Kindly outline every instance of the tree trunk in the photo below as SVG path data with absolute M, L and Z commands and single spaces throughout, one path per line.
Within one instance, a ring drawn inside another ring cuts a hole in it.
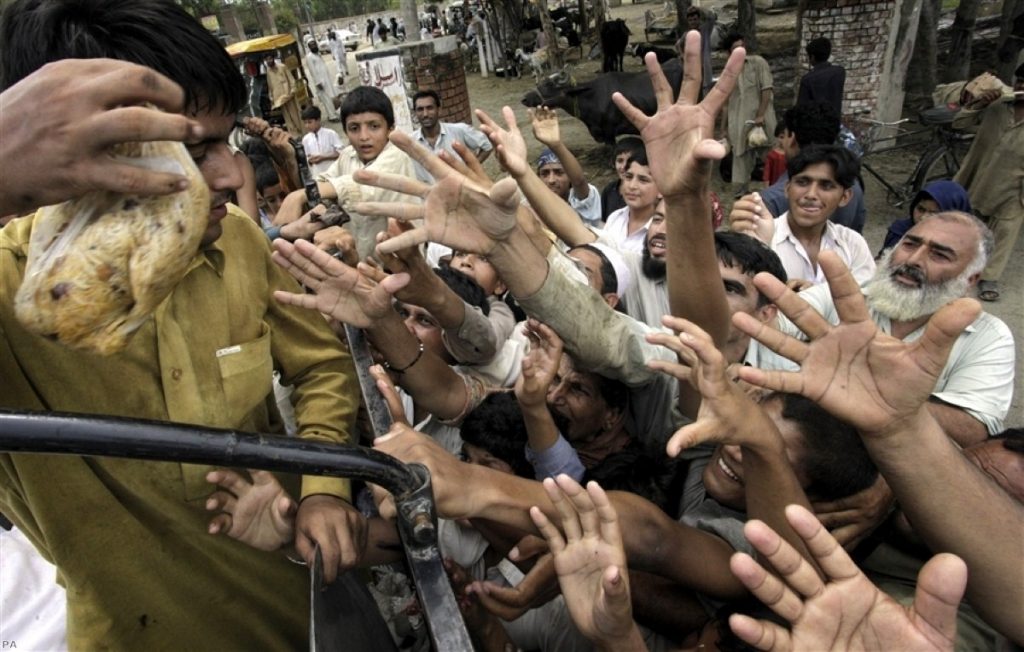
M 540 18 L 542 28 L 547 38 L 548 46 L 547 44 L 548 57 L 553 69 L 561 69 L 564 65 L 564 54 L 558 43 L 557 33 L 555 29 L 549 13 L 547 0 L 539 0 Z
M 756 52 L 758 45 L 756 23 L 756 14 L 753 0 L 738 0 L 737 11 L 736 31 L 743 35 L 745 48 L 749 51 Z
M 881 121 L 890 122 L 900 119 L 905 97 L 905 85 L 906 75 L 918 32 L 922 4 L 922 0 L 901 0 L 898 5 L 898 15 L 893 17 L 898 21 L 894 24 L 895 30 L 888 35 L 891 55 L 887 52 L 887 60 L 883 62 L 879 86 L 880 90 L 874 116 Z
M 942 0 L 924 0 L 922 8 L 914 50 L 907 72 L 907 93 L 911 103 L 923 107 L 931 104 L 931 95 L 937 84 L 937 44 L 938 20 Z
M 942 72 L 942 81 L 947 83 L 967 79 L 970 73 L 971 45 L 980 4 L 980 0 L 961 0 L 951 29 L 951 42 L 946 66 Z
M 593 5 L 595 14 L 594 19 L 594 28 L 596 35 L 600 38 L 601 31 L 604 23 L 607 19 L 609 10 L 607 4 L 607 0 L 596 0 Z
M 1014 69 L 1016 70 L 1019 53 L 1024 46 L 1024 0 L 1004 0 L 998 43 L 997 58 L 994 67 L 999 78 L 1012 86 Z

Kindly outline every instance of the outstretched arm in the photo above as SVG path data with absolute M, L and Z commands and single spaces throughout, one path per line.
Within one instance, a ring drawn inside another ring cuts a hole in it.
M 686 35 L 684 55 L 684 76 L 678 99 L 673 102 L 671 89 L 654 54 L 648 54 L 645 62 L 655 90 L 658 108 L 654 116 L 646 116 L 619 93 L 612 96 L 615 103 L 639 130 L 647 148 L 651 174 L 665 199 L 668 248 L 667 276 L 671 315 L 691 320 L 711 335 L 716 346 L 723 347 L 728 339 L 730 313 L 715 251 L 709 187 L 712 163 L 725 155 L 724 149 L 714 138 L 715 119 L 733 90 L 745 53 L 741 47 L 732 53 L 718 82 L 701 102 L 697 102 L 701 86 L 700 34 L 692 30 Z M 687 387 L 680 387 L 681 408 L 692 417 L 696 402 Z
M 1024 532 L 1024 508 L 970 462 L 945 435 L 927 408 L 927 401 L 955 341 L 981 311 L 977 301 L 962 298 L 944 306 L 930 318 L 920 339 L 907 343 L 882 333 L 871 319 L 858 285 L 833 252 L 823 252 L 820 258 L 841 322 L 833 327 L 798 296 L 767 274 L 757 275 L 755 283 L 811 340 L 803 343 L 741 314 L 733 318 L 737 326 L 775 351 L 801 364 L 797 372 L 765 371 L 747 367 L 738 371 L 744 380 L 770 389 L 802 394 L 859 429 L 869 451 L 917 531 L 930 548 L 952 552 L 963 558 L 971 570 L 967 593 L 973 607 L 1001 633 L 1018 642 L 1024 642 L 1024 621 L 1020 620 L 1019 605 L 1024 603 L 1024 576 L 1006 571 L 1019 566 L 1020 541 Z

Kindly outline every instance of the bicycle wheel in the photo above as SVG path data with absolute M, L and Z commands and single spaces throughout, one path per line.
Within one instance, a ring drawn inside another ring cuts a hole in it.
M 930 152 L 922 160 L 911 184 L 910 198 L 914 196 L 925 186 L 933 181 L 953 178 L 958 170 L 959 166 L 955 155 L 947 148 L 943 147 Z

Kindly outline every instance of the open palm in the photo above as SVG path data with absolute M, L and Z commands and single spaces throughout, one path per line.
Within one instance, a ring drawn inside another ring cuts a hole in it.
M 753 384 L 779 391 L 801 394 L 867 434 L 881 431 L 896 421 L 912 416 L 924 405 L 933 390 L 956 338 L 979 314 L 980 306 L 973 300 L 961 299 L 946 305 L 929 319 L 924 334 L 914 342 L 905 342 L 883 333 L 872 320 L 858 284 L 834 252 L 822 252 L 819 261 L 828 281 L 840 322 L 833 326 L 784 284 L 767 274 L 758 274 L 754 284 L 798 327 L 810 338 L 808 342 L 799 341 L 738 312 L 733 318 L 735 326 L 769 348 L 799 364 L 801 369 L 795 372 L 769 371 L 746 367 L 739 370 L 740 377 Z
M 379 284 L 360 272 L 337 260 L 311 243 L 304 241 L 292 243 L 277 239 L 274 243 L 273 260 L 287 271 L 301 284 L 311 290 L 313 294 L 277 291 L 273 294 L 278 302 L 316 310 L 337 320 L 361 328 L 371 327 L 379 319 L 392 310 L 391 295 L 406 284 L 409 279 L 408 274 L 400 274 L 387 277 Z
M 620 93 L 615 93 L 612 99 L 621 111 L 639 131 L 646 147 L 652 177 L 663 195 L 675 195 L 688 191 L 701 191 L 707 186 L 711 172 L 712 162 L 725 156 L 725 148 L 714 139 L 715 119 L 735 86 L 746 53 L 741 47 L 733 51 L 716 85 L 701 102 L 697 102 L 701 85 L 700 35 L 693 31 L 686 35 L 684 55 L 684 75 L 678 98 L 674 102 L 672 90 L 654 55 L 648 54 L 645 61 L 657 101 L 657 112 L 652 116 L 647 116 L 632 104 Z
M 625 556 L 617 515 L 603 491 L 596 483 L 590 483 L 586 490 L 566 475 L 559 475 L 557 480 L 545 479 L 544 487 L 561 516 L 562 531 L 558 530 L 537 507 L 530 510 L 533 520 L 548 541 L 567 608 L 580 632 L 594 642 L 624 639 L 634 627 L 632 616 Z
M 954 650 L 957 608 L 966 586 L 967 568 L 963 561 L 951 554 L 939 555 L 928 562 L 919 573 L 913 605 L 905 608 L 873 585 L 838 543 L 806 508 L 791 504 L 786 509 L 786 518 L 804 542 L 825 575 L 824 580 L 794 548 L 763 522 L 752 520 L 744 528 L 746 536 L 778 576 L 772 574 L 750 556 L 742 553 L 734 555 L 730 564 L 733 572 L 752 593 L 791 625 L 790 630 L 771 622 L 738 615 L 729 618 L 731 627 L 740 638 L 761 650 L 781 651 L 800 650 L 842 651 L 851 650 L 896 650 L 912 652 L 944 652 Z

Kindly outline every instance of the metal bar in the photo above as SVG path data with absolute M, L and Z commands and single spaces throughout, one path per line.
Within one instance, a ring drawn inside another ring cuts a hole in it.
M 315 442 L 279 436 L 253 434 L 227 430 L 121 418 L 48 413 L 17 413 L 0 409 L 0 451 L 113 457 L 260 469 L 284 472 L 342 477 L 378 484 L 394 495 L 397 509 L 399 530 L 435 648 L 444 652 L 471 652 L 473 648 L 442 564 L 437 546 L 435 514 L 428 469 L 418 464 L 406 465 L 385 454 L 356 446 Z
M 370 482 L 383 486 L 398 499 L 420 488 L 423 480 L 407 466 L 387 455 L 363 447 L 318 442 L 300 439 L 162 422 L 56 413 L 17 413 L 0 409 L 0 450 L 15 452 L 69 454 L 155 460 L 261 469 L 301 474 L 340 477 Z

